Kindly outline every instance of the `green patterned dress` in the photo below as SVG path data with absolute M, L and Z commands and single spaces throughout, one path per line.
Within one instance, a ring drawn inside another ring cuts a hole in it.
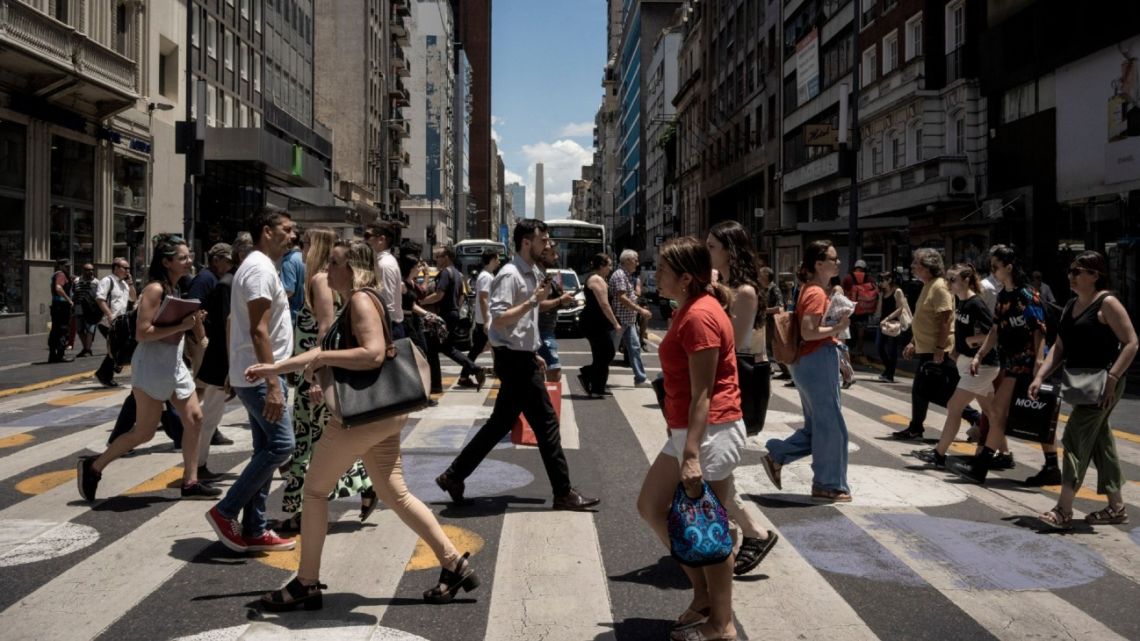
M 329 418 L 329 411 L 323 402 L 314 406 L 308 396 L 310 385 L 299 373 L 289 381 L 295 385 L 293 416 L 293 424 L 296 443 L 289 469 L 285 476 L 286 484 L 283 497 L 283 510 L 288 513 L 300 512 L 302 507 L 304 481 L 314 449 Z M 371 490 L 372 483 L 362 463 L 359 459 L 339 480 L 336 487 L 330 494 L 330 499 L 347 497 Z M 299 313 L 295 330 L 295 354 L 300 354 L 317 346 L 318 324 L 315 316 L 306 304 Z

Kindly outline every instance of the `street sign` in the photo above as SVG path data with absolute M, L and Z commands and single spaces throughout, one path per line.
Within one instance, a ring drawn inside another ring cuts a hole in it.
M 829 124 L 805 124 L 805 144 L 808 146 L 815 146 L 832 147 L 837 144 L 837 130 Z

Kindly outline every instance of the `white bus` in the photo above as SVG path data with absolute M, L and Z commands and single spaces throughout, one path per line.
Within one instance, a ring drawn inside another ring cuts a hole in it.
M 482 255 L 486 249 L 492 249 L 499 253 L 501 262 L 506 262 L 510 256 L 506 246 L 498 241 L 487 239 L 468 239 L 459 241 L 454 247 L 457 262 L 456 266 L 465 277 L 470 279 L 477 275 L 482 268 Z
M 587 222 L 569 219 L 545 220 L 551 240 L 558 250 L 560 268 L 572 270 L 580 276 L 590 271 L 590 260 L 594 255 L 608 251 L 607 249 L 604 226 Z

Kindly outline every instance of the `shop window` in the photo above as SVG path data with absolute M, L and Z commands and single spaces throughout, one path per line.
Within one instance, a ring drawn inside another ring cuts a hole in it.
M 114 176 L 113 199 L 115 208 L 123 208 L 145 213 L 147 209 L 147 187 L 148 181 L 146 163 L 116 154 L 114 158 Z
M 146 278 L 146 271 L 148 267 L 146 260 L 147 241 L 146 216 L 144 212 L 132 212 L 124 210 L 116 209 L 113 221 L 112 244 L 112 256 L 125 258 L 131 266 L 132 275 L 135 279 Z
M 51 154 L 51 195 L 60 197 L 84 201 L 88 203 L 92 202 L 94 197 L 94 147 L 80 142 L 58 136 L 53 136 Z
M 25 127 L 21 125 L 11 122 L 0 121 L 0 188 L 9 188 L 23 192 L 26 186 L 26 171 L 25 167 L 26 157 Z
M 21 192 L 20 197 L 6 195 L 8 191 L 2 191 L 0 195 L 0 314 L 24 313 L 25 271 L 24 263 L 25 249 L 24 225 L 25 217 L 25 202 Z
M 80 265 L 86 262 L 92 262 L 94 258 L 94 214 L 92 209 L 88 207 L 69 206 L 64 204 L 52 204 L 50 215 L 50 256 L 52 260 L 69 259 L 73 265 Z

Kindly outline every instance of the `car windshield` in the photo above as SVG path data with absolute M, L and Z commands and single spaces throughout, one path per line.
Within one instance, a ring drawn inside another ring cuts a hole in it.
M 553 270 L 547 272 L 551 277 L 560 278 L 561 284 L 564 291 L 574 292 L 580 288 L 580 282 L 578 276 L 574 272 L 566 270 Z

